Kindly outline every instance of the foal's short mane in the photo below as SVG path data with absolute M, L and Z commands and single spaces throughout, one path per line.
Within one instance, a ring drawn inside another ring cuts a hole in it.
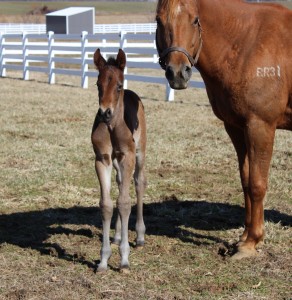
M 106 63 L 106 65 L 114 66 L 118 67 L 118 65 L 116 59 L 113 57 L 109 57 Z

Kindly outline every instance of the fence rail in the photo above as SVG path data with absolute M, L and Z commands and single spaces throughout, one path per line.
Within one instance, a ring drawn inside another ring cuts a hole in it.
M 94 26 L 93 33 L 118 33 L 122 31 L 136 33 L 154 33 L 156 29 L 156 23 L 133 23 L 129 24 L 95 24 Z M 46 33 L 46 24 L 40 24 L 18 23 L 0 23 L 0 33 L 4 34 L 5 33 L 15 33 L 17 34 L 25 32 L 28 33 L 36 33 L 41 34 Z
M 97 73 L 93 65 L 93 61 L 92 57 L 96 48 L 100 48 L 103 54 L 106 56 L 117 53 L 119 48 L 123 49 L 127 56 L 127 67 L 125 71 L 125 87 L 126 89 L 128 80 L 132 81 L 147 82 L 159 84 L 164 84 L 166 87 L 166 100 L 170 101 L 174 100 L 174 92 L 169 86 L 167 81 L 164 76 L 139 75 L 129 72 L 129 70 L 139 69 L 149 69 L 156 70 L 160 69 L 158 62 L 154 33 L 126 33 L 128 32 L 90 34 L 83 32 L 79 35 L 54 34 L 52 31 L 47 34 L 37 34 L 33 33 L 13 34 L 0 34 L 0 76 L 5 78 L 7 70 L 14 70 L 23 72 L 23 80 L 29 80 L 30 72 L 40 72 L 48 74 L 48 82 L 54 85 L 56 75 L 61 74 L 81 77 L 81 86 L 88 89 L 88 77 L 96 77 Z M 204 84 L 202 80 L 193 80 L 189 83 L 191 87 L 204 88 Z

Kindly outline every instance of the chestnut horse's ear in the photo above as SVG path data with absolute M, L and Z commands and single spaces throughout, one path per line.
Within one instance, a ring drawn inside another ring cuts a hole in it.
M 119 49 L 119 52 L 118 52 L 116 60 L 118 68 L 122 70 L 123 72 L 126 65 L 126 56 L 123 50 L 121 49 Z
M 95 51 L 94 56 L 94 63 L 97 69 L 97 70 L 101 70 L 105 65 L 106 64 L 106 60 L 103 57 L 100 52 L 100 49 L 99 48 Z

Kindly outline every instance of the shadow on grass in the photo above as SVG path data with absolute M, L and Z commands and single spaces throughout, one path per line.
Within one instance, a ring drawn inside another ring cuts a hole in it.
M 38 211 L 24 212 L 0 215 L 0 246 L 4 243 L 16 245 L 23 248 L 31 248 L 36 250 L 45 255 L 53 255 L 65 260 L 72 261 L 87 265 L 90 268 L 95 269 L 96 263 L 88 261 L 81 255 L 77 254 L 70 254 L 57 243 L 50 243 L 46 241 L 52 236 L 57 234 L 72 235 L 78 235 L 91 238 L 96 238 L 91 230 L 87 228 L 75 230 L 70 229 L 65 226 L 72 225 L 88 225 L 100 228 L 102 224 L 99 209 L 96 207 L 84 207 L 77 206 L 69 208 L 55 208 Z M 225 243 L 221 239 L 209 234 L 201 234 L 202 231 L 207 232 L 225 230 L 243 226 L 244 210 L 241 206 L 213 202 L 201 201 L 179 201 L 174 196 L 161 202 L 149 203 L 144 205 L 144 216 L 148 235 L 166 236 L 180 239 L 184 242 L 189 242 L 199 246 L 212 243 Z M 284 225 L 291 226 L 292 221 L 292 217 L 286 214 L 273 210 L 265 210 L 265 220 L 276 223 L 280 222 Z M 136 211 L 133 206 L 130 222 L 129 229 L 134 231 Z M 193 232 L 200 229 L 200 233 Z M 97 238 L 101 239 L 101 235 Z

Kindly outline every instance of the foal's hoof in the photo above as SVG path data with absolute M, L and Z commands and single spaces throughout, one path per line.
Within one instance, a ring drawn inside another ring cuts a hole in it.
M 125 274 L 130 274 L 130 270 L 129 266 L 125 266 L 120 268 L 120 273 Z
M 112 241 L 112 245 L 114 245 L 115 247 L 115 245 L 119 246 L 121 242 L 121 239 L 113 239 Z
M 98 266 L 96 270 L 96 272 L 101 273 L 105 273 L 107 271 L 107 267 L 106 267 L 99 265 Z
M 141 249 L 143 246 L 144 248 L 145 242 L 144 241 L 136 241 L 136 248 Z

